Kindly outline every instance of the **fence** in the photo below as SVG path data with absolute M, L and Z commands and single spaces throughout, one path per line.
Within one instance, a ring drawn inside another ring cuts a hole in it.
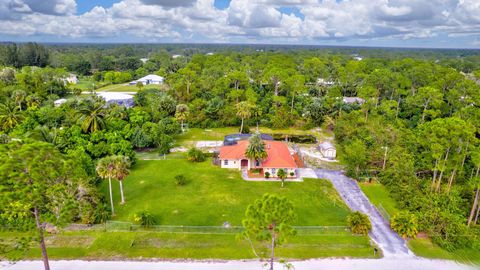
M 112 221 L 108 221 L 105 226 L 106 231 L 142 231 L 159 232 L 172 233 L 195 234 L 237 234 L 243 232 L 243 227 L 239 226 L 181 226 L 159 225 L 150 226 L 148 228 L 128 222 Z M 345 226 L 295 226 L 298 235 L 322 235 L 326 236 L 331 235 L 336 235 L 350 233 L 350 229 Z
M 377 208 L 379 212 L 388 224 L 390 221 L 390 216 L 387 211 L 383 206 L 381 203 L 377 206 Z

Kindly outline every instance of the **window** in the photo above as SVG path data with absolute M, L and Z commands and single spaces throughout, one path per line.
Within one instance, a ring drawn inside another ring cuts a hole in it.
M 276 173 L 276 169 L 274 168 L 272 168 L 272 174 L 275 175 Z
M 228 165 L 228 160 L 224 160 L 224 165 Z
M 258 160 L 255 161 L 255 166 L 258 166 L 256 167 L 260 166 L 260 161 Z

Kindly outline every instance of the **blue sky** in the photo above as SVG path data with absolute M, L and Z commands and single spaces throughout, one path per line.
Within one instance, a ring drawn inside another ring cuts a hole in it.
M 274 0 L 73 0 L 0 0 L 0 41 L 75 42 L 143 42 L 147 43 L 180 42 L 207 43 L 250 43 L 371 46 L 465 48 L 480 48 L 480 0 Z

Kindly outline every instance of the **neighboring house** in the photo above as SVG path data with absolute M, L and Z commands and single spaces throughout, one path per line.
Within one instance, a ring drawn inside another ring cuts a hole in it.
M 326 141 L 319 144 L 318 149 L 325 158 L 331 159 L 335 159 L 336 155 L 336 150 L 335 146 L 331 143 L 327 141 Z
M 140 58 L 140 61 L 144 64 L 150 59 L 147 58 Z
M 365 100 L 361 98 L 357 97 L 343 97 L 343 102 L 349 104 L 357 103 L 361 105 L 361 104 L 365 103 Z
M 183 57 L 183 55 L 180 55 L 176 54 L 171 56 L 173 57 L 171 58 L 175 59 L 181 57 Z
M 133 81 L 128 84 L 132 85 L 136 85 L 139 81 L 140 82 L 144 85 L 151 85 L 149 84 L 158 85 L 163 84 L 164 80 L 165 79 L 161 76 L 151 74 L 146 76 L 145 76 L 137 80 Z
M 132 95 L 122 93 L 114 92 L 100 92 L 96 94 L 105 100 L 107 104 L 116 104 L 127 107 L 132 107 L 134 104 L 134 100 Z
M 63 98 L 59 99 L 58 99 L 54 101 L 54 105 L 57 107 L 65 103 L 66 101 L 67 103 L 67 99 Z
M 296 177 L 296 171 L 297 165 L 287 144 L 279 141 L 270 141 L 268 140 L 264 141 L 268 157 L 262 161 L 257 161 L 249 159 L 245 155 L 249 142 L 248 140 L 242 140 L 237 142 L 237 144 L 231 145 L 225 145 L 220 148 L 219 159 L 221 168 L 229 168 L 241 170 L 260 169 L 263 176 L 267 172 L 269 172 L 271 177 L 276 177 L 279 169 L 282 169 L 286 171 L 288 177 L 293 177 L 290 175 L 292 172 L 294 177 Z
M 69 74 L 69 76 L 65 78 L 63 78 L 63 80 L 64 84 L 78 84 L 79 81 L 76 75 L 74 74 Z
M 333 86 L 334 84 L 334 82 L 330 80 L 326 80 L 323 78 L 318 78 L 317 81 L 317 85 L 322 86 Z

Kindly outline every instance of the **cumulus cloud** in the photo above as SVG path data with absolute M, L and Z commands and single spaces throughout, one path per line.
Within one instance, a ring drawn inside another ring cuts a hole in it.
M 17 35 L 52 35 L 70 38 L 113 37 L 135 37 L 161 40 L 223 42 L 234 41 L 269 41 L 274 40 L 313 43 L 324 40 L 348 40 L 388 38 L 401 40 L 406 39 L 424 39 L 442 34 L 471 36 L 473 40 L 480 35 L 480 0 L 357 0 L 353 1 L 319 0 L 232 0 L 226 9 L 216 9 L 213 0 L 119 0 L 109 8 L 97 7 L 83 14 L 77 15 L 75 0 L 0 0 L 0 34 Z M 282 8 L 293 8 L 296 12 L 289 14 L 282 13 Z

